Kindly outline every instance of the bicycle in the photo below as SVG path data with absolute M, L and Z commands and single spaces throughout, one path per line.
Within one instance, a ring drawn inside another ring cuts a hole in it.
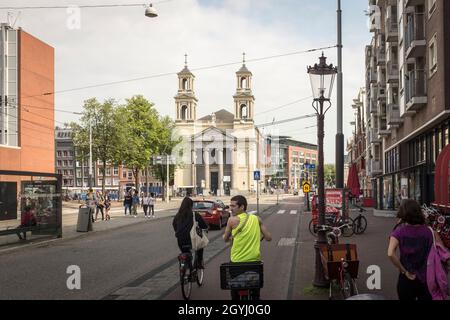
M 348 224 L 343 224 L 339 226 L 321 225 L 317 225 L 317 232 L 321 231 L 325 231 L 326 233 L 327 243 L 330 244 L 338 244 L 339 242 L 339 237 L 344 234 L 341 229 L 345 230 L 349 229 L 353 230 L 353 228 Z
M 357 217 L 353 219 L 354 223 L 353 225 L 354 227 L 354 233 L 358 235 L 364 233 L 367 227 L 367 220 L 362 214 L 362 212 L 368 211 L 364 209 L 364 208 L 357 205 L 354 205 L 355 207 L 359 209 L 359 213 Z
M 325 218 L 325 222 L 327 226 L 333 227 L 335 228 L 342 229 L 341 232 L 344 237 L 351 237 L 354 233 L 354 226 L 355 222 L 352 218 L 344 219 L 341 215 L 338 219 L 336 215 L 326 215 Z M 317 236 L 318 228 L 317 220 L 313 218 L 309 223 L 309 229 L 310 233 L 314 236 Z
M 195 259 L 192 264 L 192 253 L 181 253 L 178 257 L 179 262 L 180 278 L 180 282 L 182 294 L 184 300 L 189 300 L 192 290 L 192 282 L 197 282 L 198 287 L 202 286 L 204 278 L 204 268 L 199 268 L 198 264 L 198 260 L 197 253 L 195 255 Z
M 358 291 L 355 279 L 357 278 L 359 263 L 356 250 L 356 245 L 352 244 L 321 244 L 320 249 L 321 259 L 325 274 L 327 279 L 330 280 L 329 291 L 329 299 L 332 300 L 332 286 L 333 282 L 338 284 L 343 299 L 347 299 L 351 296 L 358 294 Z

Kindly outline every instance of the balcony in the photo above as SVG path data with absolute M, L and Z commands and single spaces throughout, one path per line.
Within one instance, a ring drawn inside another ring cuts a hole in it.
M 425 0 L 405 0 L 405 7 L 421 5 L 425 5 Z
M 386 21 L 386 42 L 397 42 L 398 40 L 398 25 L 397 18 L 396 14 L 395 16 L 391 15 L 393 16 L 387 18 Z
M 387 109 L 387 125 L 391 127 L 399 127 L 403 122 L 403 121 L 400 116 L 400 112 L 399 108 L 397 104 L 388 104 Z
M 406 29 L 405 37 L 405 41 L 406 59 L 420 57 L 424 57 L 426 52 L 426 43 L 424 21 L 424 13 L 415 13 L 408 15 Z
M 382 174 L 381 161 L 372 159 L 371 158 L 368 162 L 368 171 L 372 177 Z
M 369 141 L 369 143 L 381 143 L 381 139 L 379 139 L 378 134 L 376 130 L 377 129 L 368 129 Z
M 384 47 L 382 47 L 377 49 L 377 66 L 383 66 L 386 62 L 386 52 Z
M 399 79 L 399 72 L 398 65 L 396 61 L 390 61 L 387 63 L 386 78 L 387 83 L 398 83 Z
M 380 119 L 379 125 L 380 125 L 378 129 L 378 137 L 380 138 L 388 136 L 391 132 L 387 127 L 387 123 L 386 118 L 382 118 L 384 119 Z
M 423 106 L 427 104 L 426 74 L 425 70 L 414 70 L 408 72 L 406 76 L 405 83 L 405 91 L 406 111 L 416 111 L 423 107 Z

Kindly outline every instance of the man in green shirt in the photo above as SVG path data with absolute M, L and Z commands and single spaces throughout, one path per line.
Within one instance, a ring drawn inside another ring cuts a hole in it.
M 272 238 L 270 233 L 259 217 L 255 215 L 246 214 L 247 206 L 247 201 L 245 197 L 240 195 L 232 197 L 230 206 L 231 214 L 230 219 L 229 217 L 223 238 L 227 242 L 233 239 L 231 251 L 231 262 L 250 262 L 261 261 L 260 245 L 261 237 L 261 232 L 265 241 L 271 241 Z M 232 289 L 231 294 L 233 300 L 238 299 L 238 293 Z M 255 290 L 254 296 L 259 297 L 259 290 Z

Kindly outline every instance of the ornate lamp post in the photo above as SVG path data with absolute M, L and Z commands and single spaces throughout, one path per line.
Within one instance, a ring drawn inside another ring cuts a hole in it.
M 331 96 L 334 80 L 338 69 L 331 64 L 329 65 L 326 64 L 326 58 L 322 53 L 319 64 L 307 67 L 307 71 L 310 77 L 313 94 L 314 99 L 312 105 L 315 110 L 317 115 L 318 131 L 318 197 L 319 225 L 325 225 L 325 200 L 324 177 L 324 153 L 323 149 L 324 137 L 324 122 L 325 114 L 331 106 L 330 96 Z M 327 244 L 325 231 L 318 231 L 318 239 L 314 245 L 316 257 L 315 266 L 315 276 L 313 284 L 314 286 L 321 287 L 327 286 L 328 283 L 325 278 L 319 251 L 320 244 Z M 324 111 L 324 103 L 328 102 L 328 107 Z

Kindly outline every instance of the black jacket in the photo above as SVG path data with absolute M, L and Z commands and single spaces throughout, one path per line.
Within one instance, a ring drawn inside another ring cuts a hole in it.
M 176 238 L 177 238 L 180 245 L 191 245 L 190 230 L 192 229 L 193 223 L 192 215 L 189 215 L 189 218 L 184 220 L 179 219 L 175 216 L 172 223 Z M 198 223 L 199 227 L 203 229 L 208 229 L 208 226 L 203 219 L 198 213 L 195 213 L 195 218 Z

